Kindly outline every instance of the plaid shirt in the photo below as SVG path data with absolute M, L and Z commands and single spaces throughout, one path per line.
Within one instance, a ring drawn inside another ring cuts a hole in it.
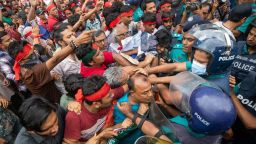
M 26 89 L 26 88 L 21 82 L 17 82 L 15 79 L 15 75 L 12 69 L 14 62 L 14 60 L 10 57 L 8 53 L 0 50 L 0 72 L 4 74 L 5 78 L 7 78 L 9 80 L 14 81 L 17 85 L 20 91 L 25 91 Z

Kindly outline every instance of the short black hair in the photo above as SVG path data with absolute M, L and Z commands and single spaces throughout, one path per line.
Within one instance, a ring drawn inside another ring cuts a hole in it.
M 0 27 L 4 28 L 4 25 L 2 21 L 0 21 Z
M 35 51 L 36 49 L 40 56 L 41 55 L 45 55 L 47 52 L 45 48 L 41 45 L 39 44 L 35 44 L 34 47 Z
M 20 119 L 24 127 L 29 131 L 36 131 L 40 132 L 42 124 L 44 123 L 50 114 L 51 112 L 56 111 L 57 107 L 44 98 L 40 96 L 32 96 L 32 97 L 28 99 L 23 102 L 19 109 L 19 113 Z
M 23 40 L 21 41 L 14 41 L 9 44 L 7 51 L 12 58 L 15 59 L 18 53 L 22 51 L 24 46 L 29 42 Z
M 113 11 L 113 12 L 117 12 L 120 13 L 120 9 L 124 6 L 123 2 L 122 2 L 117 1 L 113 2 L 111 7 Z
M 18 18 L 21 18 L 24 24 L 26 22 L 27 18 L 26 13 L 23 11 L 21 11 L 17 14 Z
M 0 39 L 5 36 L 8 34 L 4 31 L 0 31 Z
M 82 44 L 78 46 L 79 47 L 75 49 L 75 53 L 78 59 L 81 60 L 85 55 L 89 53 L 93 50 L 92 45 L 92 43 L 87 43 L 89 44 Z M 87 66 L 92 66 L 88 64 L 90 63 L 84 63 L 83 61 L 83 64 Z M 89 61 L 91 61 L 90 59 Z
M 208 12 L 209 14 L 212 10 L 212 5 L 210 3 L 206 2 L 202 3 L 200 7 L 202 8 L 203 7 L 207 7 L 208 5 L 209 9 Z
M 103 32 L 105 34 L 103 30 L 96 30 L 96 31 L 92 33 L 92 40 L 95 41 L 95 37 L 97 37 L 101 35 Z
M 125 5 L 121 7 L 120 11 L 121 13 L 126 12 L 128 12 L 132 10 L 132 6 L 131 8 L 129 5 Z
M 161 0 L 160 5 L 159 3 L 159 8 L 158 9 L 162 8 L 161 7 L 161 5 L 168 4 L 166 3 L 172 4 L 171 0 Z
M 113 9 L 111 7 L 107 7 L 103 9 L 102 14 L 105 19 L 106 19 L 109 14 L 113 13 Z
M 146 6 L 147 4 L 152 2 L 156 3 L 155 0 L 143 0 L 141 4 L 141 8 L 144 12 L 146 10 Z
M 118 12 L 114 13 L 111 13 L 107 16 L 106 21 L 105 23 L 107 24 L 105 25 L 109 27 L 110 23 L 118 17 L 119 17 L 119 14 L 121 13 L 116 13 Z M 111 30 L 111 29 L 110 28 L 110 30 Z
M 142 17 L 142 19 L 141 17 L 142 22 L 155 22 L 156 20 L 156 14 L 152 13 L 145 13 Z
M 74 98 L 75 98 L 75 94 L 77 93 L 78 89 L 82 88 L 83 83 L 85 78 L 80 74 L 72 74 L 68 75 L 66 78 L 65 76 L 63 81 L 65 88 L 67 92 L 67 96 Z
M 74 25 L 79 21 L 80 15 L 79 14 L 75 14 L 71 16 L 68 18 L 68 23 L 73 26 Z
M 59 23 L 57 24 L 56 24 L 54 29 L 53 36 L 55 42 L 59 44 L 60 43 L 58 42 L 63 40 L 63 35 L 61 34 L 64 30 L 68 28 L 69 24 L 65 23 Z
M 165 29 L 160 29 L 162 30 L 158 30 L 154 35 L 156 36 L 156 40 L 158 41 L 158 45 L 162 47 L 164 47 L 168 49 L 172 40 L 172 37 L 170 33 Z
M 175 14 L 172 12 L 163 12 L 161 17 L 162 19 L 167 18 L 169 18 L 173 21 L 175 17 Z
M 256 28 L 256 19 L 254 20 L 253 20 L 247 28 L 244 34 L 246 36 L 246 40 L 252 28 Z
M 228 19 L 229 20 L 233 22 L 238 22 L 242 19 L 246 17 L 249 17 L 252 13 L 252 6 L 248 4 L 244 4 L 242 5 L 238 5 L 233 8 L 230 13 Z
M 97 75 L 93 75 L 91 76 L 86 78 L 82 86 L 83 95 L 86 97 L 87 96 L 96 92 L 105 84 L 107 80 L 103 76 Z M 93 103 L 87 100 L 84 101 L 88 104 L 92 104 Z

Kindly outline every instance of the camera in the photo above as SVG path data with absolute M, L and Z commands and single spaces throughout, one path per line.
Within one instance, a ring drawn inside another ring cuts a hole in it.
M 191 12 L 199 9 L 200 7 L 200 2 L 186 2 L 186 9 L 187 11 L 191 11 Z

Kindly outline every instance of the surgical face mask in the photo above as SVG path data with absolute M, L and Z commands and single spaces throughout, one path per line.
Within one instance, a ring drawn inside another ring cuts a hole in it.
M 192 73 L 199 75 L 202 75 L 206 73 L 206 65 L 202 64 L 195 60 L 193 60 L 192 67 L 191 71 L 192 69 Z

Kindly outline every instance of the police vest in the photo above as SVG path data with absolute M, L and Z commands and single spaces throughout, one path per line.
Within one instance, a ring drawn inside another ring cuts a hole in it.
M 226 49 L 221 47 L 222 48 L 216 48 L 216 50 L 212 53 L 213 57 L 210 63 L 207 68 L 207 72 L 209 75 L 213 75 L 227 73 L 231 65 L 237 54 L 237 50 L 236 48 L 232 48 L 229 54 L 226 54 Z
M 244 106 L 249 112 L 255 116 L 256 116 L 256 72 L 253 71 L 248 74 L 248 75 L 241 83 L 239 89 L 237 97 Z
M 242 49 L 239 49 L 239 55 L 236 56 L 235 59 L 232 64 L 231 69 L 231 75 L 235 77 L 236 78 L 236 82 L 239 83 L 245 78 L 250 71 L 256 71 L 256 53 L 250 55 L 248 54 L 243 54 Z

